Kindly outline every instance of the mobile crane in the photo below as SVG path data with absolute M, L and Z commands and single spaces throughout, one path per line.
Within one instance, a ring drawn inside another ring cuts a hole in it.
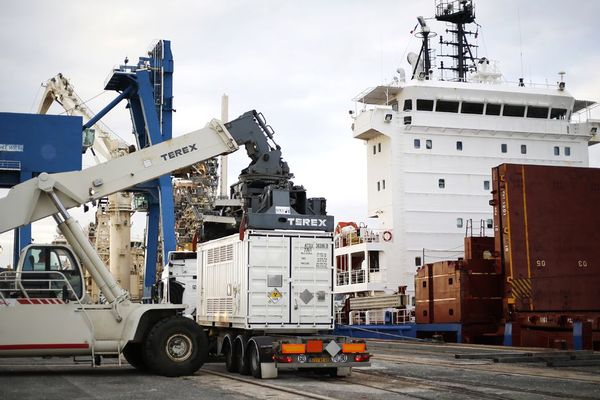
M 204 128 L 83 170 L 52 174 L 42 173 L 36 177 L 14 186 L 4 198 L 0 199 L 0 234 L 52 215 L 69 246 L 30 244 L 22 250 L 15 271 L 0 271 L 0 357 L 36 356 L 64 356 L 91 355 L 93 361 L 96 355 L 124 355 L 128 362 L 136 368 L 167 376 L 175 376 L 191 374 L 201 367 L 208 353 L 206 335 L 194 321 L 180 316 L 184 306 L 167 304 L 140 304 L 131 302 L 126 291 L 120 287 L 89 242 L 82 229 L 69 213 L 68 209 L 88 203 L 214 156 L 234 152 L 239 146 L 222 123 L 214 119 Z M 93 304 L 86 298 L 82 267 L 88 271 L 107 300 L 106 304 Z

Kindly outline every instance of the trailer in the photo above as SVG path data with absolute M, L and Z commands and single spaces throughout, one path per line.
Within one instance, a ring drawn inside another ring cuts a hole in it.
M 333 288 L 333 237 L 331 232 L 296 230 L 271 230 L 249 229 L 239 235 L 232 235 L 198 245 L 198 299 L 196 320 L 209 334 L 210 347 L 214 353 L 224 355 L 227 370 L 260 378 L 275 378 L 279 369 L 319 369 L 334 376 L 348 376 L 353 366 L 370 366 L 365 342 L 331 335 L 334 328 Z

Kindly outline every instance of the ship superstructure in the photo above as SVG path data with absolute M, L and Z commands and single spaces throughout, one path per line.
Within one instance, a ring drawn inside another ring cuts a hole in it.
M 574 116 L 596 103 L 577 100 L 566 91 L 562 73 L 558 83 L 550 85 L 526 86 L 522 82 L 506 83 L 495 63 L 484 57 L 476 58 L 474 47 L 465 39 L 471 33 L 466 25 L 475 20 L 472 1 L 436 1 L 436 19 L 451 24 L 452 40 L 440 39 L 439 43 L 450 46 L 451 66 L 433 67 L 430 40 L 434 35 L 423 18 L 419 17 L 420 30 L 417 35 L 422 41 L 421 51 L 407 56 L 412 69 L 406 81 L 401 73 L 389 84 L 367 89 L 354 99 L 360 106 L 353 115 L 353 137 L 365 141 L 367 162 L 368 216 L 378 220 L 378 230 L 361 229 L 341 232 L 336 243 L 337 294 L 349 294 L 397 291 L 399 286 L 407 286 L 409 295 L 414 293 L 414 278 L 417 267 L 434 261 L 456 259 L 463 254 L 463 240 L 466 234 L 493 236 L 494 227 L 491 200 L 491 168 L 503 163 L 537 164 L 588 167 L 588 146 L 597 143 L 598 121 L 577 122 Z

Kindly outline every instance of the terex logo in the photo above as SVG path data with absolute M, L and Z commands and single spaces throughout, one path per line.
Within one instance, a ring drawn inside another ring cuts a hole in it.
M 322 227 L 326 227 L 326 219 L 308 218 L 289 218 L 288 221 L 291 226 L 301 226 Z
M 161 155 L 161 157 L 166 161 L 168 157 L 168 159 L 172 159 L 187 153 L 198 150 L 197 148 L 197 144 L 194 143 L 175 150 Z

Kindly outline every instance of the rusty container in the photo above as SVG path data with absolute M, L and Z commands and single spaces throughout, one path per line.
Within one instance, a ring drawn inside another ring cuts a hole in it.
M 416 291 L 416 323 L 447 323 L 480 324 L 499 323 L 502 313 L 502 277 L 495 272 L 494 260 L 487 260 L 479 259 L 470 261 L 463 260 L 455 261 L 444 261 L 428 264 L 418 269 L 415 283 Z
M 433 303 L 432 299 L 433 295 L 432 279 L 433 271 L 433 264 L 425 264 L 417 269 L 417 273 L 415 277 L 415 319 L 417 323 L 433 323 Z
M 479 237 L 475 236 L 467 236 L 464 240 L 464 251 L 465 249 L 464 259 L 468 261 L 472 260 L 491 259 L 493 258 L 495 249 L 495 244 L 494 237 L 487 237 L 483 236 Z
M 493 201 L 496 236 L 495 249 L 499 257 L 497 266 L 498 272 L 505 273 L 505 315 L 507 319 L 514 319 L 513 314 L 521 312 L 531 314 L 557 311 L 563 312 L 600 312 L 600 297 L 598 293 L 600 286 L 600 213 L 596 211 L 600 201 L 600 169 L 594 168 L 559 167 L 528 165 L 503 164 L 493 169 Z

